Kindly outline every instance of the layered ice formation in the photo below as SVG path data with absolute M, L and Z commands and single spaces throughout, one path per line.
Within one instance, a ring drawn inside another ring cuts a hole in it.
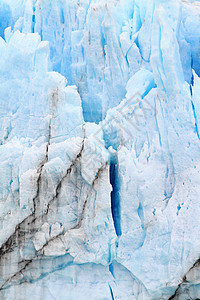
M 200 299 L 200 112 L 200 1 L 189 0 L 1 0 L 0 5 L 0 214 L 0 300 L 85 300 L 131 300 Z

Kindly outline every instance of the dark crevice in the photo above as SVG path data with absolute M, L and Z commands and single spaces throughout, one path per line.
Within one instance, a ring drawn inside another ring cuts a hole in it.
M 0 248 L 0 259 L 5 254 L 13 251 L 12 248 L 19 244 L 19 240 L 23 238 L 26 234 L 27 233 L 27 228 L 29 228 L 28 231 L 31 234 L 34 230 L 30 228 L 29 224 L 33 223 L 36 218 L 35 215 L 36 215 L 37 205 L 38 200 L 40 191 L 41 181 L 42 171 L 44 166 L 48 161 L 48 153 L 51 140 L 51 125 L 52 119 L 49 125 L 48 139 L 46 147 L 46 151 L 44 159 L 40 164 L 38 169 L 37 170 L 38 175 L 37 184 L 37 188 L 36 195 L 33 199 L 33 213 L 28 216 L 20 223 L 15 227 L 15 231 L 14 232 Z
M 24 267 L 19 270 L 21 271 L 19 271 L 12 276 L 4 282 L 2 286 L 0 287 L 0 291 L 6 289 L 7 287 L 5 286 L 17 276 L 20 274 L 22 274 L 23 271 L 32 263 L 34 259 L 30 259 L 32 260 L 29 260 L 26 262 Z
M 26 269 L 31 263 L 35 263 L 35 261 L 41 257 L 42 257 L 43 253 L 44 250 L 47 245 L 51 242 L 59 238 L 65 234 L 63 233 L 61 233 L 56 236 L 52 238 L 46 243 L 44 244 L 42 248 L 37 251 L 36 250 L 36 254 L 32 259 L 28 260 L 23 260 L 18 263 L 18 265 L 25 263 L 25 265 L 18 271 L 5 281 L 0 288 L 0 290 L 2 290 L 6 289 L 10 287 L 11 286 L 7 284 L 13 280 L 13 279 L 17 278 L 19 274 L 23 274 L 22 272 L 26 270 Z M 25 282 L 27 281 L 22 279 L 22 282 L 18 283 L 20 284 Z
M 36 195 L 33 199 L 33 210 L 32 214 L 28 216 L 20 223 L 15 227 L 15 231 L 14 232 L 0 248 L 0 258 L 7 253 L 13 251 L 12 248 L 19 244 L 19 240 L 23 238 L 27 232 L 25 229 L 35 218 L 35 215 L 37 207 L 37 203 L 40 191 L 41 180 L 41 176 L 43 168 L 45 164 L 48 160 L 48 149 L 50 144 L 50 140 L 51 139 L 49 139 L 46 148 L 46 152 L 44 160 L 41 163 L 37 171 L 38 175 L 37 184 L 37 190 Z M 49 132 L 49 138 L 50 138 L 51 133 Z M 51 130 L 51 128 L 49 125 L 49 131 Z M 31 230 L 29 230 L 29 233 L 31 233 Z
M 165 176 L 165 187 L 164 192 L 165 200 L 167 200 L 171 199 L 174 192 L 175 181 L 174 176 L 174 169 L 173 165 L 171 161 L 172 161 L 172 157 L 170 154 L 170 160 L 168 164 L 167 164 Z
M 180 283 L 175 291 L 175 293 L 167 300 L 171 300 L 176 298 L 177 295 L 178 297 L 178 292 L 183 283 L 186 282 L 186 277 L 184 276 L 181 283 Z
M 57 235 L 48 240 L 42 247 L 43 248 L 41 248 L 35 253 L 39 254 L 35 256 L 34 259 L 38 257 L 39 255 L 43 255 L 44 253 L 45 248 L 52 242 L 59 239 L 60 239 L 62 242 L 61 237 L 63 237 L 66 232 L 62 232 Z M 70 228 L 69 230 L 71 230 Z
M 79 217 L 78 223 L 75 225 L 76 226 L 71 229 L 79 229 L 81 227 L 84 216 L 85 210 L 87 203 L 89 195 L 90 194 L 88 194 L 85 201 L 84 202 L 80 218 Z
M 114 154 L 112 154 L 110 160 L 110 184 L 112 185 L 111 200 L 111 208 L 112 214 L 115 230 L 117 236 L 121 236 L 122 233 L 121 228 L 121 218 L 120 199 L 120 182 L 118 168 L 117 156 Z
M 11 236 L 7 242 L 6 246 L 2 246 L 1 259 L 3 258 L 3 255 L 9 252 L 14 251 L 14 247 L 21 245 L 25 240 L 25 235 L 31 237 L 38 229 L 41 224 L 41 221 L 34 227 L 33 223 L 40 220 L 44 221 L 44 216 L 48 214 L 50 206 L 54 200 L 58 198 L 64 178 L 71 174 L 72 169 L 80 158 L 82 154 L 84 148 L 85 130 L 84 131 L 84 136 L 81 148 L 75 159 L 67 170 L 65 176 L 62 178 L 57 187 L 55 196 L 51 199 L 44 214 L 38 217 L 35 216 L 35 209 L 31 216 L 29 216 L 16 227 L 15 233 Z M 7 284 L 15 278 L 21 273 L 33 262 L 41 255 L 43 255 L 44 248 L 51 242 L 66 234 L 62 232 L 48 241 L 42 248 L 36 251 L 32 259 L 28 260 L 19 261 L 18 265 L 21 266 L 19 271 L 18 271 L 5 281 L 0 288 L 0 290 L 7 288 Z M 37 211 L 37 201 L 39 194 L 41 182 L 41 175 L 42 169 L 45 163 L 48 158 L 48 143 L 47 148 L 47 153 L 45 159 L 41 164 L 39 169 L 40 173 L 38 179 L 38 190 L 37 194 L 35 198 L 35 208 Z M 84 203 L 83 206 L 81 215 L 76 226 L 69 230 L 76 229 L 81 227 L 86 207 L 90 194 L 88 194 Z M 104 171 L 108 164 L 107 163 L 99 169 L 91 185 L 91 191 L 92 193 L 96 181 L 100 178 L 101 173 Z M 24 241 L 22 238 L 23 235 Z
M 192 98 L 193 93 L 192 89 L 192 85 L 190 85 L 190 94 Z
M 177 299 L 175 298 L 179 295 L 179 291 L 181 287 L 183 284 L 187 284 L 188 280 L 187 282 L 187 276 L 190 271 L 195 268 L 200 266 L 200 259 L 198 259 L 189 270 L 183 277 L 181 283 L 179 283 L 179 284 L 173 295 L 169 298 L 168 299 L 168 300 Z
M 36 282 L 41 279 L 50 274 L 51 273 L 53 273 L 58 270 L 61 269 L 65 268 L 70 262 L 65 265 L 66 264 L 59 265 L 52 270 L 53 271 L 41 273 L 39 276 L 33 279 L 32 277 L 30 280 L 29 276 L 24 275 L 23 272 L 26 271 L 27 267 L 31 265 L 32 263 L 35 264 L 37 261 L 38 260 L 42 261 L 43 259 L 42 255 L 41 255 L 40 251 L 38 251 L 36 256 L 34 256 L 31 260 L 27 260 L 25 266 L 22 268 L 5 282 L 1 287 L 0 290 L 5 290 L 9 288 L 14 285 L 20 285 L 24 283 L 31 283 Z M 23 276 L 22 278 L 17 280 L 17 278 L 20 274 Z M 12 282 L 12 281 L 16 279 L 16 281 Z M 22 260 L 19 264 L 22 262 L 23 262 Z M 34 265 L 33 264 L 33 267 L 34 269 Z M 46 261 L 46 258 L 45 259 Z
M 109 270 L 112 276 L 115 278 L 114 274 L 114 270 L 113 263 L 110 263 L 109 266 Z
M 76 163 L 77 161 L 81 156 L 84 147 L 85 129 L 84 132 L 84 137 L 82 143 L 81 149 L 77 156 L 68 169 L 65 176 L 62 179 L 58 185 L 56 189 L 56 193 L 54 197 L 49 201 L 47 208 L 45 212 L 42 216 L 36 217 L 37 205 L 40 191 L 42 170 L 45 164 L 48 160 L 48 148 L 50 144 L 50 138 L 47 145 L 45 158 L 41 164 L 38 170 L 39 176 L 38 175 L 37 186 L 37 191 L 36 195 L 33 200 L 33 209 L 34 207 L 32 214 L 28 216 L 19 224 L 15 227 L 15 231 L 1 247 L 0 250 L 0 261 L 7 253 L 15 251 L 14 250 L 14 248 L 18 247 L 22 244 L 24 243 L 27 238 L 31 238 L 36 232 L 41 224 L 41 222 L 39 222 L 36 226 L 35 222 L 40 220 L 43 221 L 43 217 L 48 214 L 49 208 L 52 203 L 59 195 L 64 178 L 66 178 L 71 172 L 72 168 Z M 27 262 L 26 262 L 24 267 L 21 270 L 25 268 L 29 265 L 32 260 Z M 51 126 L 49 126 L 49 130 L 51 130 Z M 51 135 L 51 133 L 50 132 L 49 135 L 49 139 Z M 20 270 L 17 274 L 21 272 Z M 16 274 L 11 277 L 16 276 Z M 3 287 L 5 284 L 4 282 Z
M 32 259 L 24 261 L 19 262 L 19 266 L 21 263 L 25 263 L 25 264 L 19 271 L 14 274 L 8 279 L 6 280 L 0 288 L 0 290 L 6 289 L 10 286 L 7 286 L 7 282 L 8 283 L 11 281 L 21 273 L 33 262 L 35 262 L 35 260 L 39 258 L 39 256 L 43 255 L 45 249 L 51 242 L 61 238 L 67 232 L 63 233 L 64 232 L 60 233 L 56 236 L 52 238 L 43 245 L 42 248 L 37 251 L 36 250 L 36 254 Z M 82 212 L 78 222 L 77 225 L 70 229 L 70 230 L 77 229 L 81 227 L 84 216 L 84 214 L 87 202 L 90 195 L 89 193 L 83 205 Z M 98 173 L 93 182 L 91 186 L 92 187 L 93 187 L 96 181 L 107 165 L 106 163 L 106 165 L 99 169 Z M 94 189 L 91 189 L 91 193 L 92 191 Z M 24 280 L 23 282 L 25 282 Z
M 33 10 L 32 17 L 31 32 L 34 33 L 35 31 L 35 25 L 36 21 L 35 16 L 35 9 L 36 11 L 35 3 L 33 3 Z
M 40 191 L 41 181 L 42 171 L 44 166 L 48 161 L 48 153 L 50 141 L 50 139 L 46 147 L 46 153 L 45 158 L 41 164 L 38 170 L 37 169 L 37 173 L 39 173 L 38 179 L 37 182 L 37 191 L 36 195 L 33 199 L 33 216 L 35 215 L 37 207 L 37 202 L 39 195 Z
M 52 199 L 48 202 L 45 212 L 40 217 L 36 217 L 32 220 L 32 224 L 37 219 L 42 218 L 42 220 L 44 216 L 48 214 L 50 207 L 54 201 L 58 198 L 61 190 L 62 185 L 65 179 L 71 174 L 73 167 L 75 167 L 78 161 L 81 157 L 84 148 L 85 134 L 85 128 L 83 125 L 83 132 L 84 134 L 80 151 L 79 152 L 76 157 L 67 170 L 65 174 L 62 178 L 58 184 L 56 188 L 56 192 Z
M 111 287 L 109 283 L 108 285 L 110 290 L 111 295 L 111 299 L 114 300 L 115 300 L 113 292 Z
M 195 121 L 195 131 L 199 140 L 200 140 L 200 136 L 198 127 L 198 123 L 195 107 L 194 103 L 191 99 L 191 103 L 194 117 Z
M 101 173 L 103 172 L 107 165 L 107 162 L 106 165 L 101 167 L 98 171 L 96 176 L 91 185 L 91 193 L 87 195 L 86 200 L 84 202 L 82 210 L 81 215 L 78 222 L 75 227 L 71 228 L 74 229 L 79 229 L 81 227 L 83 219 L 84 219 L 84 216 L 86 207 L 89 197 L 91 194 L 93 190 L 95 183 L 99 178 Z

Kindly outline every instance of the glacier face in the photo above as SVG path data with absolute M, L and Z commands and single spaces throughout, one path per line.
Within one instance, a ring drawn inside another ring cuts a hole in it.
M 0 4 L 0 111 L 1 115 L 0 130 L 0 298 L 8 300 L 26 300 L 31 298 L 48 300 L 83 299 L 136 299 L 140 300 L 157 299 L 200 299 L 199 279 L 200 275 L 199 201 L 200 185 L 200 134 L 199 130 L 200 114 L 200 61 L 199 57 L 200 37 L 200 1 L 162 0 L 110 0 L 3 0 Z

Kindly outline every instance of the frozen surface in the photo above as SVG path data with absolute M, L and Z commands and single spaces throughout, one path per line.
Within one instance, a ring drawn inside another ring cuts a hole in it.
M 2 0 L 0 4 L 0 189 L 0 299 L 11 300 L 26 300 L 30 299 L 41 300 L 114 299 L 129 300 L 200 299 L 200 224 L 199 220 L 200 210 L 200 60 L 199 56 L 200 38 L 200 1 L 159 0 L 111 1 L 101 0 Z

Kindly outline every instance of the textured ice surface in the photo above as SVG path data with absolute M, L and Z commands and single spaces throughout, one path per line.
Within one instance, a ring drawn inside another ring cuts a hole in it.
M 0 5 L 0 192 L 0 299 L 13 300 L 48 300 L 119 299 L 123 300 L 200 299 L 200 224 L 199 220 L 200 210 L 200 77 L 200 1 L 158 0 L 109 0 L 1 0 Z

